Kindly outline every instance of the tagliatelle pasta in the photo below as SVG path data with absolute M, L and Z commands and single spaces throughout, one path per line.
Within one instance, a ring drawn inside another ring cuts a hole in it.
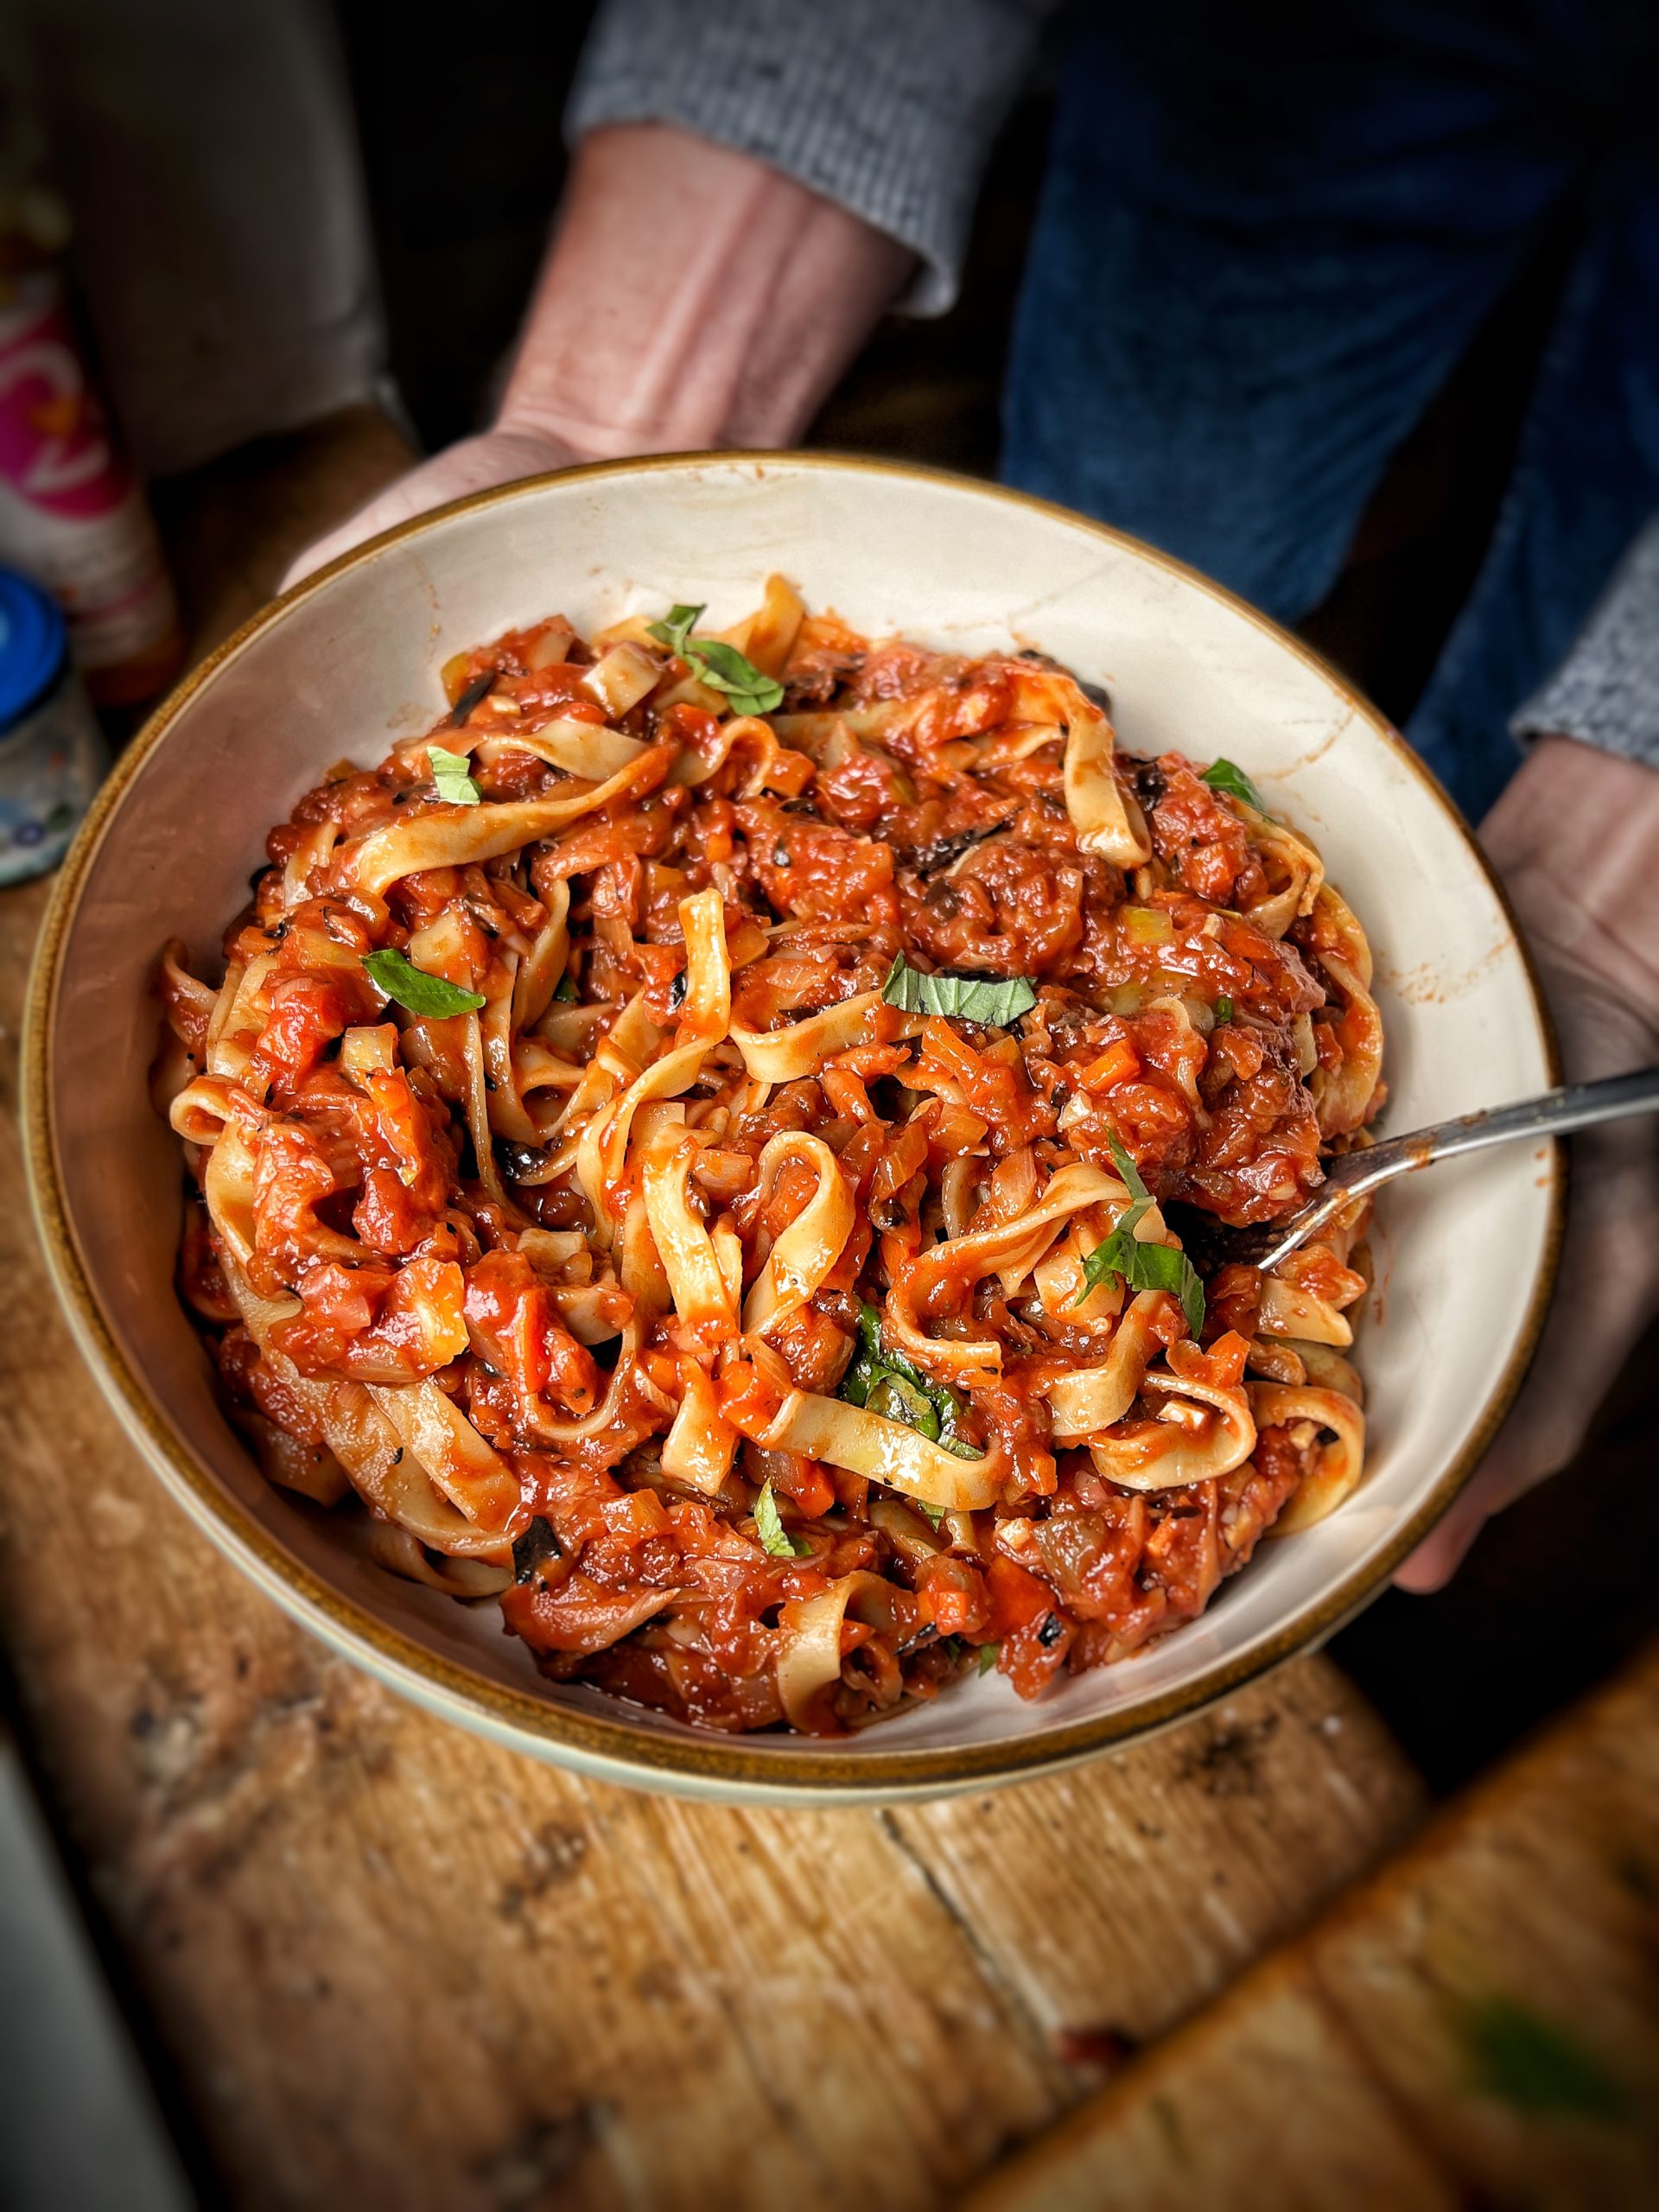
M 1266 1279 L 1188 1248 L 1192 1223 L 1268 1224 L 1319 1185 L 1323 1154 L 1359 1141 L 1379 1103 L 1382 1045 L 1364 934 L 1312 849 L 1231 764 L 1123 756 L 1101 697 L 1036 655 L 960 656 L 854 633 L 773 576 L 754 615 L 715 635 L 690 606 L 626 619 L 587 644 L 558 616 L 457 657 L 442 671 L 449 711 L 372 770 L 341 763 L 278 826 L 213 983 L 175 943 L 159 964 L 167 1029 L 152 1082 L 193 1171 L 180 1286 L 213 1352 L 226 1404 L 272 1479 L 322 1511 L 356 1499 L 378 1565 L 462 1603 L 494 1603 L 542 1667 L 715 1728 L 844 1732 L 995 1665 L 1025 1697 L 1192 1620 L 1268 1532 L 1294 1534 L 1338 1507 L 1363 1477 L 1364 1439 L 1351 1316 L 1365 1287 L 1363 1201 Z

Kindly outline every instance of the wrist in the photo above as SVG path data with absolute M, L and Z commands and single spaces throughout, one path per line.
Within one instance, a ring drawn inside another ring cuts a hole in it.
M 908 272 L 912 257 L 856 217 L 761 162 L 669 125 L 628 125 L 595 130 L 578 146 L 562 216 L 504 391 L 497 427 L 556 437 L 591 458 L 728 444 L 757 447 L 792 443 Z
M 1539 740 L 1481 826 L 1481 840 L 1511 899 L 1528 939 L 1547 970 L 1565 970 L 1618 999 L 1651 1036 L 1659 1035 L 1659 771 L 1561 735 Z

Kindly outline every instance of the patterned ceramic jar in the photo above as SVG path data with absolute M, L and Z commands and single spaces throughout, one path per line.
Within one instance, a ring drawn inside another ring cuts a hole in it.
M 61 859 L 109 765 L 107 747 L 83 690 L 67 660 L 64 620 L 52 600 L 35 584 L 12 572 L 0 569 L 0 884 L 16 883 L 48 871 Z

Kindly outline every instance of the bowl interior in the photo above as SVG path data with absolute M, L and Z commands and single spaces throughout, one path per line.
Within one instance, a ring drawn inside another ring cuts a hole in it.
M 634 464 L 547 480 L 444 512 L 363 552 L 272 610 L 170 702 L 118 771 L 110 801 L 72 858 L 39 988 L 42 1077 L 35 1154 L 43 1213 L 82 1338 L 155 1465 L 209 1531 L 302 1618 L 401 1684 L 543 1753 L 682 1787 L 904 1789 L 995 1777 L 1165 1719 L 1316 1635 L 1357 1600 L 1471 1461 L 1515 1370 L 1550 1266 L 1557 1194 L 1549 1148 L 1511 1147 L 1395 1188 L 1380 1209 L 1376 1284 L 1358 1335 L 1371 1437 L 1366 1483 L 1339 1512 L 1308 1534 L 1266 1545 L 1199 1620 L 1126 1663 L 1069 1681 L 1035 1707 L 988 1677 L 844 1745 L 710 1738 L 584 1690 L 546 1685 L 490 1605 L 467 1609 L 375 1569 L 346 1517 L 324 1516 L 264 1482 L 214 1405 L 205 1356 L 170 1289 L 182 1183 L 175 1144 L 146 1096 L 157 1014 L 149 988 L 160 943 L 175 934 L 208 960 L 263 855 L 264 833 L 332 760 L 372 762 L 440 711 L 439 665 L 450 652 L 558 609 L 586 631 L 626 612 L 706 599 L 716 622 L 745 611 L 772 568 L 867 632 L 900 631 L 954 649 L 1036 646 L 1109 690 L 1123 746 L 1231 756 L 1313 841 L 1370 935 L 1387 1034 L 1388 1126 L 1399 1130 L 1548 1087 L 1551 1052 L 1513 928 L 1446 800 L 1372 712 L 1263 620 L 1184 569 L 1061 512 L 969 483 L 855 462 L 722 459 Z

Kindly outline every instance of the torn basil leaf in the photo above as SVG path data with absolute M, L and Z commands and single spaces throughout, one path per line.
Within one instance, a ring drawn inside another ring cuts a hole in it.
M 1085 1258 L 1084 1268 L 1086 1287 L 1076 1303 L 1079 1303 L 1111 1275 L 1120 1276 L 1132 1291 L 1163 1290 L 1179 1298 L 1191 1333 L 1195 1342 L 1200 1335 L 1206 1309 L 1202 1281 L 1185 1252 L 1173 1246 L 1141 1241 L 1120 1226 Z
M 1113 1131 L 1108 1129 L 1108 1139 L 1117 1174 L 1131 1194 L 1131 1203 L 1120 1217 L 1111 1234 L 1084 1257 L 1084 1287 L 1073 1303 L 1081 1304 L 1112 1274 L 1127 1276 L 1129 1259 L 1135 1247 L 1135 1231 L 1154 1203 L 1135 1164 Z
M 1141 1175 L 1136 1164 L 1122 1143 L 1115 1131 L 1108 1128 L 1108 1141 L 1116 1172 L 1140 1210 L 1135 1217 L 1137 1224 L 1153 1203 L 1150 1193 Z M 1122 1228 L 1125 1224 L 1121 1221 L 1117 1225 Z
M 838 1394 L 842 1401 L 911 1427 L 958 1457 L 979 1459 L 982 1451 L 956 1433 L 962 1409 L 953 1391 L 935 1382 L 904 1355 L 887 1351 L 882 1344 L 880 1315 L 877 1307 L 861 1300 L 858 1326 L 859 1348 L 844 1376 Z
M 1119 1275 L 1131 1290 L 1163 1289 L 1176 1296 L 1181 1304 L 1192 1339 L 1198 1339 L 1206 1310 L 1202 1281 L 1185 1253 L 1174 1247 L 1140 1241 L 1134 1233 L 1154 1204 L 1136 1166 L 1116 1135 L 1109 1129 L 1108 1140 L 1118 1175 L 1130 1192 L 1132 1202 L 1110 1233 L 1084 1260 L 1085 1287 L 1074 1303 L 1080 1304 L 1109 1276 Z
M 1024 976 L 1005 979 L 924 972 L 911 967 L 901 952 L 896 957 L 881 993 L 885 1002 L 905 1011 L 971 1020 L 984 1026 L 1007 1027 L 1037 1004 L 1034 985 Z
M 1085 1256 L 1084 1265 L 1084 1286 L 1073 1303 L 1079 1306 L 1113 1275 L 1126 1275 L 1128 1252 L 1134 1240 L 1119 1230 L 1116 1230 Z
M 982 1677 L 995 1668 L 1000 1652 L 1000 1644 L 995 1642 L 989 1642 L 978 1646 L 977 1671 Z
M 483 994 L 464 988 L 415 966 L 401 950 L 385 949 L 362 956 L 362 964 L 385 996 L 422 1018 L 445 1018 L 480 1009 L 486 1003 Z
M 1135 1290 L 1159 1289 L 1173 1294 L 1181 1304 L 1192 1338 L 1198 1339 L 1205 1315 L 1205 1298 L 1201 1279 L 1185 1252 L 1173 1246 L 1137 1242 L 1131 1255 L 1128 1279 Z
M 441 747 L 429 744 L 427 754 L 429 771 L 440 799 L 451 804 L 474 805 L 481 801 L 480 787 L 469 773 L 471 764 L 468 755 L 453 753 Z
M 865 1402 L 867 1409 L 884 1418 L 899 1422 L 937 1441 L 940 1425 L 938 1411 L 921 1390 L 897 1372 L 884 1372 L 871 1386 Z
M 1260 792 L 1248 776 L 1234 763 L 1224 758 L 1219 758 L 1202 772 L 1201 780 L 1211 788 L 1224 792 L 1246 804 L 1269 819 L 1273 818 Z
M 667 646 L 677 658 L 685 658 L 687 639 L 691 630 L 705 611 L 705 605 L 676 604 L 664 620 L 647 625 L 649 634 Z
M 810 1554 L 812 1547 L 804 1539 L 793 1536 L 784 1527 L 770 1480 L 768 1477 L 763 1483 L 753 1510 L 757 1535 L 764 1549 L 772 1556 L 785 1558 L 803 1557 Z
M 784 684 L 763 672 L 732 645 L 718 639 L 693 639 L 690 632 L 706 608 L 682 604 L 675 606 L 663 620 L 647 625 L 649 633 L 685 663 L 697 680 L 729 697 L 734 713 L 741 715 L 764 715 L 773 711 L 783 702 Z
M 734 710 L 741 715 L 764 715 L 773 711 L 783 702 L 784 685 L 762 672 L 733 646 L 718 640 L 688 641 L 683 657 L 704 684 L 729 696 Z
M 1235 1006 L 1231 996 L 1223 995 L 1215 1001 L 1213 1010 L 1215 1022 L 1218 1026 L 1230 1022 L 1234 1018 Z

